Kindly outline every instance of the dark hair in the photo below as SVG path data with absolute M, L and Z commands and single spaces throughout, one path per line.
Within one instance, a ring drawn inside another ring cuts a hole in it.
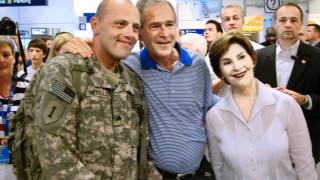
M 279 9 L 283 7 L 287 7 L 292 6 L 290 7 L 295 7 L 299 10 L 300 14 L 301 21 L 303 21 L 304 15 L 302 10 L 300 6 L 294 3 L 290 2 L 289 2 L 287 3 L 286 3 L 278 7 L 274 13 L 274 20 L 278 19 L 277 18 L 277 14 Z
M 209 20 L 204 24 L 215 24 L 217 32 L 219 32 L 223 33 L 223 31 L 221 25 L 218 21 L 213 20 Z
M 16 35 L 17 28 L 15 22 L 14 22 L 8 17 L 3 17 L 0 21 L 0 35 Z
M 320 30 L 320 25 L 316 24 L 309 24 L 306 26 L 311 26 L 315 28 L 315 32 L 316 30 L 319 34 Z
M 175 23 L 176 21 L 176 13 L 174 9 L 174 8 L 171 3 L 166 0 L 138 0 L 137 4 L 136 5 L 137 9 L 138 8 L 140 15 L 140 22 L 142 27 L 144 25 L 145 17 L 144 12 L 146 8 L 154 5 L 164 3 L 168 5 L 172 11 L 172 14 L 173 12 Z
M 220 38 L 216 41 L 213 44 L 210 48 L 209 53 L 210 62 L 214 72 L 220 79 L 223 79 L 222 76 L 220 68 L 220 60 L 223 55 L 228 51 L 229 47 L 233 44 L 238 44 L 245 49 L 245 51 L 249 54 L 252 59 L 254 64 L 256 64 L 256 54 L 249 40 L 246 36 L 239 32 L 232 32 L 224 34 L 221 38 Z
M 32 47 L 33 47 L 37 48 L 42 49 L 44 54 L 47 55 L 48 51 L 48 49 L 45 42 L 43 40 L 39 39 L 34 39 L 30 41 L 28 45 L 28 50 Z M 45 59 L 44 60 L 45 62 Z

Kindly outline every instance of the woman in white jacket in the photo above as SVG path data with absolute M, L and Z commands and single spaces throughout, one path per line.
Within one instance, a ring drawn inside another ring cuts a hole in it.
M 209 150 L 213 169 L 218 180 L 317 180 L 314 160 L 312 156 L 310 138 L 304 116 L 300 107 L 293 98 L 281 92 L 271 88 L 263 84 L 255 78 L 253 69 L 256 62 L 255 53 L 247 38 L 240 33 L 231 33 L 225 35 L 214 43 L 210 49 L 209 56 L 213 69 L 217 76 L 227 83 L 226 95 L 213 107 L 208 111 L 206 119 L 206 126 L 208 134 L 209 144 Z

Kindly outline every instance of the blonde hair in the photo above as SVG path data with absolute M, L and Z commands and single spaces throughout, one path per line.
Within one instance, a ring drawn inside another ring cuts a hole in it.
M 60 54 L 58 54 L 58 53 L 62 46 L 67 43 L 67 42 L 73 38 L 73 35 L 71 33 L 67 32 L 62 32 L 64 33 L 61 33 L 57 35 L 56 36 L 53 41 L 52 47 L 49 54 L 48 59 L 50 59 Z

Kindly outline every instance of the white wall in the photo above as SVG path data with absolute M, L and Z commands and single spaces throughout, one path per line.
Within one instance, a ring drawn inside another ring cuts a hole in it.
M 14 7 L 0 7 L 0 17 L 6 16 L 10 17 L 13 21 L 17 21 L 20 25 L 20 29 L 24 29 L 28 30 L 32 27 L 42 27 L 55 28 L 59 28 L 63 31 L 67 31 L 72 32 L 78 27 L 78 18 L 74 12 L 73 0 L 48 0 L 48 6 L 36 6 Z

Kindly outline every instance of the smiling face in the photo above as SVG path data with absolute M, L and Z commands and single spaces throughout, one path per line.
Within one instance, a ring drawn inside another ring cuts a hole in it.
M 136 7 L 131 3 L 127 1 L 124 0 L 120 1 L 110 1 L 102 8 L 106 8 L 102 12 L 100 17 L 93 17 L 91 21 L 91 25 L 94 33 L 94 39 L 96 39 L 99 49 L 103 54 L 108 56 L 112 59 L 117 60 L 123 59 L 127 57 L 131 51 L 138 39 L 138 34 L 140 27 L 140 16 L 138 11 Z
M 241 88 L 250 87 L 252 82 L 254 82 L 254 73 L 253 69 L 254 65 L 252 57 L 249 55 L 243 47 L 236 43 L 230 45 L 227 51 L 221 58 L 219 62 L 219 66 L 221 71 L 221 74 L 230 85 L 234 88 Z
M 151 5 L 145 8 L 143 12 L 144 20 L 143 26 L 140 32 L 140 38 L 143 42 L 148 51 L 149 55 L 155 60 L 170 57 L 174 52 L 174 44 L 175 46 L 177 36 L 176 21 L 174 13 L 170 7 L 167 3 L 156 3 L 158 4 Z

